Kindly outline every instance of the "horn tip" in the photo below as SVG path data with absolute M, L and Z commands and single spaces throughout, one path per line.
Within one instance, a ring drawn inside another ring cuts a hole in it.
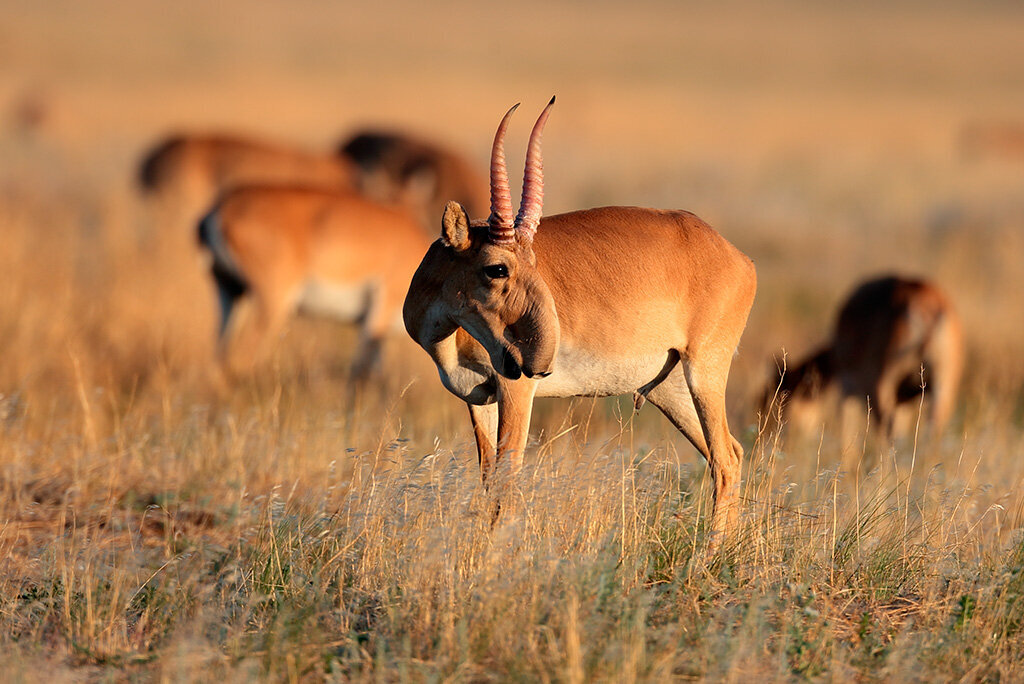
M 556 99 L 556 96 L 553 95 L 548 104 L 548 106 L 550 106 L 554 104 Z

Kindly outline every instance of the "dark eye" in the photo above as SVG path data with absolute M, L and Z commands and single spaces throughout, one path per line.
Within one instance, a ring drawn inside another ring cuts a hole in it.
M 495 264 L 491 265 L 485 266 L 483 270 L 486 276 L 491 279 L 507 278 L 509 276 L 507 267 L 503 264 Z

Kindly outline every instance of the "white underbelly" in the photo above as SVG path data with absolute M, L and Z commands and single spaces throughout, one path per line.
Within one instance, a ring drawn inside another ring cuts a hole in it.
M 620 358 L 604 357 L 587 350 L 577 350 L 563 346 L 559 348 L 552 374 L 538 382 L 537 396 L 546 397 L 590 396 L 611 396 L 632 393 L 658 376 L 664 369 L 669 357 L 669 351 L 647 354 L 641 354 Z
M 301 312 L 313 315 L 330 317 L 346 322 L 356 322 L 366 315 L 372 300 L 373 288 L 371 283 L 346 284 L 309 280 L 299 295 L 298 307 Z

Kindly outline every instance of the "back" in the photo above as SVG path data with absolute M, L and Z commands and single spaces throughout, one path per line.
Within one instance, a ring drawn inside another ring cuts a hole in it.
M 194 201 L 209 201 L 216 192 L 237 185 L 258 182 L 300 182 L 334 188 L 349 188 L 352 183 L 352 171 L 344 161 L 330 155 L 317 154 L 298 148 L 253 138 L 224 134 L 187 134 L 170 136 L 154 147 L 142 160 L 138 173 L 139 186 L 146 191 L 186 193 L 192 195 Z
M 611 346 L 627 343 L 626 337 L 649 338 L 654 345 L 667 333 L 688 336 L 692 328 L 713 328 L 716 318 L 732 315 L 737 301 L 752 302 L 757 279 L 752 261 L 695 215 L 682 211 L 665 211 L 632 207 L 604 207 L 543 218 L 533 243 L 538 266 L 556 302 L 562 335 L 599 335 Z M 634 320 L 637 325 L 625 336 L 621 321 Z
M 328 155 L 317 154 L 295 147 L 274 143 L 228 136 L 213 136 L 196 140 L 193 144 L 197 147 L 196 155 L 205 155 L 216 187 L 222 188 L 249 183 L 299 183 L 320 185 L 330 188 L 350 188 L 352 183 L 351 170 L 340 160 Z
M 388 277 L 395 271 L 407 280 L 427 247 L 428 242 L 417 222 L 404 210 L 379 204 L 350 191 L 291 185 L 248 185 L 227 191 L 218 203 L 218 209 L 226 240 L 233 252 L 264 255 L 259 260 L 281 260 L 286 255 L 303 263 L 307 273 L 331 279 L 346 280 L 370 277 Z

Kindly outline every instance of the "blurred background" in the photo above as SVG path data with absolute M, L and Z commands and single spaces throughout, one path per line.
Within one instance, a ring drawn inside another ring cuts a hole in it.
M 826 329 L 821 317 L 861 275 L 892 269 L 933 275 L 950 289 L 978 335 L 974 344 L 1018 346 L 1019 229 L 1024 209 L 1024 53 L 1019 46 L 1024 10 L 1015 3 L 891 3 L 729 2 L 706 6 L 661 2 L 616 3 L 524 2 L 503 6 L 464 2 L 398 3 L 265 2 L 83 3 L 69 2 L 4 2 L 0 41 L 0 172 L 6 241 L 2 316 L 16 318 L 41 293 L 18 289 L 17 267 L 44 266 L 52 283 L 55 255 L 85 261 L 77 270 L 115 270 L 96 243 L 151 231 L 135 210 L 134 168 L 146 147 L 171 131 L 227 131 L 268 136 L 326 150 L 359 125 L 392 126 L 444 140 L 483 166 L 496 121 L 511 103 L 524 101 L 522 118 L 509 134 L 510 165 L 517 166 L 532 117 L 554 92 L 560 98 L 545 141 L 547 214 L 605 203 L 687 208 L 703 217 L 757 261 L 762 285 L 745 346 L 758 352 L 784 344 L 798 351 Z M 785 309 L 795 316 L 782 327 L 776 319 Z M 161 311 L 149 311 L 151 325 L 160 326 Z
M 51 582 L 114 594 L 96 613 L 51 608 L 40 614 L 32 597 L 3 608 L 5 634 L 28 628 L 87 647 L 86 663 L 180 642 L 179 655 L 210 638 L 210 663 L 236 642 L 211 636 L 236 613 L 235 593 L 210 610 L 202 635 L 174 600 L 185 594 L 156 574 L 186 548 L 220 568 L 222 546 L 243 560 L 277 556 L 277 491 L 313 516 L 344 509 L 347 522 L 315 523 L 350 539 L 323 553 L 333 562 L 360 540 L 359 516 L 371 507 L 400 543 L 374 543 L 381 570 L 361 555 L 342 571 L 366 588 L 367 612 L 409 577 L 423 577 L 423 611 L 382 631 L 381 644 L 430 624 L 433 596 L 459 596 L 471 616 L 482 591 L 470 569 L 464 593 L 447 588 L 449 557 L 419 553 L 470 539 L 465 568 L 515 566 L 547 592 L 548 564 L 494 554 L 486 525 L 466 521 L 464 499 L 479 481 L 465 408 L 442 389 L 425 355 L 401 334 L 390 343 L 379 397 L 351 401 L 343 391 L 355 334 L 323 321 L 295 320 L 268 368 L 225 394 L 211 386 L 216 300 L 192 225 L 167 221 L 136 188 L 137 167 L 146 151 L 169 133 L 223 131 L 273 139 L 328 153 L 350 132 L 366 126 L 401 129 L 443 142 L 485 169 L 494 128 L 510 104 L 523 102 L 506 142 L 515 196 L 530 124 L 553 93 L 559 98 L 545 133 L 545 214 L 613 203 L 692 210 L 755 260 L 759 291 L 730 380 L 730 420 L 748 450 L 757 431 L 754 403 L 780 350 L 798 358 L 827 339 L 838 304 L 862 279 L 889 272 L 930 277 L 948 292 L 965 322 L 968 365 L 959 407 L 946 441 L 924 466 L 945 464 L 948 486 L 981 487 L 952 511 L 970 533 L 996 504 L 1022 519 L 1020 446 L 1024 419 L 1024 4 L 1008 1 L 723 2 L 527 0 L 511 3 L 292 0 L 139 2 L 0 0 L 0 518 L 5 597 Z M 542 481 L 554 482 L 542 529 L 530 541 L 539 557 L 612 552 L 612 569 L 626 556 L 626 485 L 636 468 L 658 505 L 650 519 L 676 530 L 679 519 L 700 520 L 699 458 L 651 407 L 630 419 L 631 403 L 580 401 L 542 401 L 534 419 Z M 755 447 L 749 460 L 766 491 L 790 481 L 777 501 L 818 505 L 820 472 L 838 463 L 836 451 L 813 449 L 778 466 Z M 168 594 L 169 617 L 134 623 L 135 598 L 149 582 Z M 341 591 L 324 584 L 317 615 L 326 625 L 324 654 L 337 650 L 335 617 Z M 406 488 L 406 481 L 436 483 L 452 513 L 422 498 L 419 519 L 393 503 L 436 491 Z M 223 579 L 197 560 L 184 582 L 201 598 Z M 405 470 L 382 505 L 366 483 L 391 466 Z M 266 619 L 259 589 L 251 615 L 231 628 L 242 645 Z M 813 559 L 821 533 L 809 516 L 795 535 Z M 428 626 L 412 643 L 428 657 L 438 640 Z M 535 633 L 532 613 L 501 635 Z M 584 626 L 583 635 L 620 630 L 615 621 Z M 577 547 L 574 529 L 576 519 L 596 521 Z M 754 635 L 748 652 L 760 663 L 767 638 Z M 510 640 L 507 661 L 517 663 L 527 647 Z M 775 567 L 796 567 L 785 543 Z M 891 458 L 895 483 L 910 456 Z M 778 530 L 775 509 L 765 504 L 766 526 Z M 483 602 L 484 612 L 505 617 L 508 608 Z M 936 505 L 936 526 L 956 517 Z M 252 658 L 273 658 L 255 639 Z M 637 578 L 654 563 L 639 553 Z M 906 540 L 910 505 L 897 521 Z M 833 479 L 830 504 L 843 508 Z M 732 634 L 700 626 L 692 634 Z M 847 479 L 843 495 L 860 496 Z
M 245 3 L 4 2 L 0 37 L 0 224 L 4 237 L 0 286 L 0 390 L 8 395 L 58 391 L 72 380 L 137 389 L 153 377 L 192 377 L 211 354 L 214 307 L 204 263 L 194 248 L 192 225 L 162 225 L 135 189 L 136 168 L 144 152 L 168 133 L 223 131 L 279 140 L 326 152 L 359 126 L 392 127 L 442 141 L 484 167 L 495 124 L 510 103 L 525 103 L 508 141 L 511 169 L 520 166 L 531 119 L 553 92 L 560 98 L 545 139 L 546 214 L 604 204 L 632 204 L 693 210 L 753 258 L 759 267 L 759 292 L 732 382 L 739 413 L 766 379 L 770 356 L 782 349 L 799 356 L 826 337 L 837 304 L 858 281 L 885 271 L 930 276 L 949 291 L 967 323 L 970 364 L 965 391 L 976 397 L 1000 391 L 1002 415 L 1020 417 L 1024 332 L 1020 312 L 1024 163 L 1024 8 L 1010 2 L 833 4 L 726 2 L 711 7 L 668 2 L 520 3 L 505 7 L 466 2 L 349 4 L 311 1 L 286 4 L 259 0 Z M 330 344 L 305 358 L 316 359 L 346 346 Z

